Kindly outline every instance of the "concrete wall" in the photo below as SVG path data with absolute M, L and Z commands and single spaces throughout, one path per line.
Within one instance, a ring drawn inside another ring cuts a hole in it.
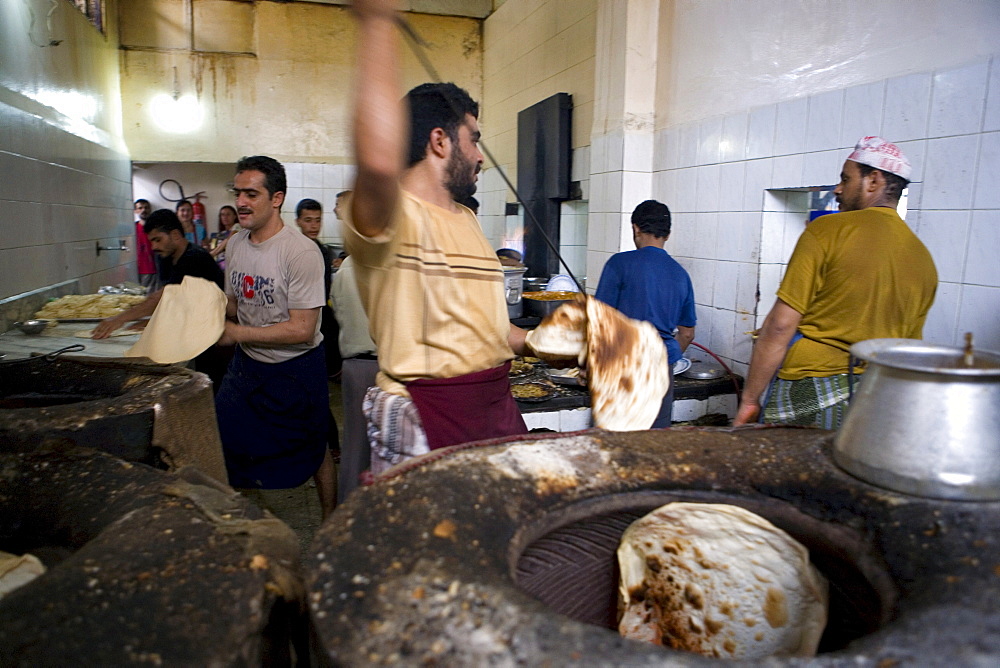
M 349 120 L 354 52 L 357 38 L 348 8 L 323 4 L 202 0 L 192 5 L 189 0 L 132 0 L 121 4 L 123 125 L 132 159 L 147 162 L 205 162 L 234 163 L 241 155 L 266 154 L 283 161 L 341 164 L 350 162 Z M 430 44 L 427 53 L 442 77 L 466 87 L 476 98 L 482 95 L 482 54 L 478 19 L 407 13 L 406 19 Z M 175 90 L 180 97 L 191 95 L 204 115 L 201 124 L 170 132 L 155 121 L 153 99 L 162 94 L 173 96 Z M 429 80 L 426 73 L 409 50 L 404 50 L 404 84 L 407 88 Z
M 101 33 L 70 3 L 37 0 L 0 3 L 0 299 L 76 278 L 85 290 L 126 279 L 135 268 L 132 252 L 96 252 L 95 245 L 117 246 L 121 238 L 132 238 L 130 167 L 121 132 L 117 29 L 114 17 L 117 0 L 108 0 L 106 35 Z
M 483 72 L 484 76 L 481 122 L 484 142 L 512 182 L 516 184 L 517 113 L 560 91 L 573 95 L 572 138 L 572 179 L 580 182 L 584 201 L 589 197 L 590 157 L 588 148 L 594 116 L 596 23 L 598 0 L 506 0 L 484 22 Z M 523 232 L 521 216 L 504 216 L 505 203 L 517 201 L 497 171 L 488 164 L 481 177 L 477 197 L 481 202 L 480 220 L 487 235 L 496 247 L 507 246 L 519 248 Z M 586 274 L 587 212 L 585 201 L 564 203 L 562 208 L 561 251 L 575 273 L 582 277 Z

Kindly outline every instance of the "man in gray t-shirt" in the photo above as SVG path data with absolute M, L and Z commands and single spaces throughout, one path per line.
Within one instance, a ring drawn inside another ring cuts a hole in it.
M 297 487 L 314 475 L 325 518 L 335 507 L 336 487 L 334 460 L 327 447 L 331 415 L 320 324 L 320 308 L 326 303 L 322 255 L 314 242 L 283 223 L 280 214 L 287 184 L 283 167 L 270 157 L 254 156 L 240 160 L 234 182 L 237 212 L 242 231 L 230 239 L 227 248 L 226 285 L 229 319 L 220 343 L 238 346 L 216 398 L 216 409 L 230 482 L 233 487 L 275 489 Z

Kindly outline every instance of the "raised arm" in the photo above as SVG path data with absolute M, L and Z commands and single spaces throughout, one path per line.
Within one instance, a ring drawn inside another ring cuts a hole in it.
M 366 236 L 378 236 L 389 224 L 399 196 L 399 180 L 404 170 L 408 130 L 401 95 L 398 29 L 396 25 L 397 0 L 354 0 L 352 7 L 358 23 L 359 31 L 353 127 L 357 175 L 352 197 L 352 219 L 356 230 Z

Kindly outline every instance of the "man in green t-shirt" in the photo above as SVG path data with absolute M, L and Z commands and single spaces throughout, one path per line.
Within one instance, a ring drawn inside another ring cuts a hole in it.
M 841 213 L 823 216 L 810 223 L 799 239 L 779 289 L 775 305 L 765 319 L 754 350 L 734 426 L 757 420 L 761 410 L 760 397 L 777 374 L 763 410 L 764 422 L 816 426 L 829 429 L 839 428 L 852 392 L 853 374 L 862 370 L 850 368 L 850 346 L 859 341 L 876 338 L 919 338 L 937 288 L 937 273 L 929 251 L 895 211 L 901 195 L 908 184 L 912 166 L 897 146 L 878 137 L 863 137 L 846 160 L 835 193 Z

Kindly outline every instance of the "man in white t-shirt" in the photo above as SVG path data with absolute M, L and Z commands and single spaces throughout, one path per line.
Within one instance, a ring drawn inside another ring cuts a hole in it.
M 335 468 L 327 444 L 329 420 L 329 400 L 319 316 L 321 307 L 326 303 L 322 256 L 315 242 L 283 223 L 279 213 L 287 189 L 283 166 L 270 157 L 256 156 L 240 159 L 234 183 L 237 212 L 242 231 L 231 238 L 227 248 L 226 287 L 229 320 L 219 344 L 238 346 L 215 401 L 230 483 L 233 487 L 275 489 L 297 487 L 314 475 L 324 515 L 334 510 L 336 491 Z

